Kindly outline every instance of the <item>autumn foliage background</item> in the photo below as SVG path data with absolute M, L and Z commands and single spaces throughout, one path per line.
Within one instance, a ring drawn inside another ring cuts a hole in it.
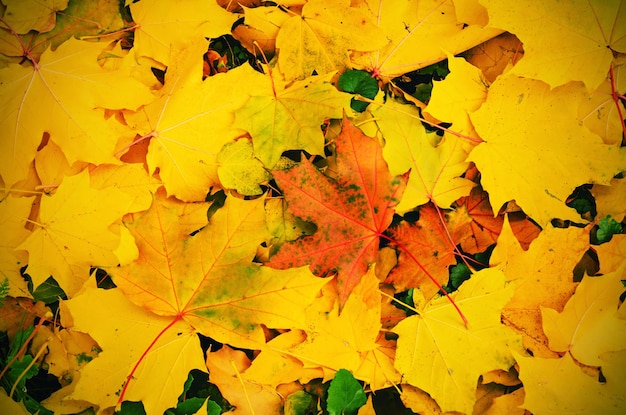
M 338 370 L 345 369 L 361 382 L 369 398 L 357 413 L 626 414 L 626 309 L 623 304 L 626 275 L 624 109 L 626 85 L 626 4 L 622 1 L 367 0 L 283 2 L 191 0 L 87 1 L 2 0 L 0 27 L 1 198 L 0 273 L 2 306 L 0 317 L 1 409 L 15 413 L 114 413 L 140 401 L 147 414 L 158 414 L 196 399 L 194 410 L 170 413 L 299 414 L 337 411 L 326 389 Z

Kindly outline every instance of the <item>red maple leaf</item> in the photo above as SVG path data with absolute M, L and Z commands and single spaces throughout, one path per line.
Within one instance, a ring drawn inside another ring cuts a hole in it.
M 365 135 L 344 116 L 342 131 L 336 139 L 336 172 L 332 178 L 319 171 L 308 159 L 286 171 L 274 171 L 273 175 L 283 192 L 289 212 L 317 226 L 315 233 L 284 244 L 267 265 L 276 268 L 283 269 L 309 264 L 311 271 L 320 277 L 334 272 L 338 273 L 338 282 L 340 305 L 344 304 L 350 293 L 375 259 L 379 246 L 379 238 L 392 221 L 394 210 L 402 195 L 406 184 L 406 176 L 393 177 L 389 172 L 387 164 L 383 158 L 380 143 Z

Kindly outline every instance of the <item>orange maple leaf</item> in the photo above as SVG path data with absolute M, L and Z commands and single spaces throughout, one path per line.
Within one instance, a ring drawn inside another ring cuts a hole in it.
M 339 296 L 340 304 L 344 304 L 348 296 L 375 258 L 379 247 L 379 238 L 392 221 L 395 207 L 405 188 L 406 178 L 402 176 L 392 177 L 387 168 L 387 163 L 383 160 L 379 143 L 368 137 L 344 117 L 342 131 L 336 139 L 337 163 L 336 179 L 323 174 L 308 160 L 286 171 L 274 171 L 273 175 L 283 192 L 290 212 L 308 222 L 313 222 L 318 226 L 315 234 L 284 244 L 267 265 L 283 269 L 309 264 L 315 274 L 321 276 L 338 272 Z

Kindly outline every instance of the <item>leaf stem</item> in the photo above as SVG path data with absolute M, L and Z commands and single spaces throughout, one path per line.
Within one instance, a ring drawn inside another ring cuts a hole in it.
M 621 110 L 620 99 L 623 96 L 617 92 L 615 84 L 615 79 L 613 67 L 612 63 L 609 70 L 609 75 L 613 100 L 617 108 L 618 113 L 622 128 L 623 135 L 626 136 L 626 126 L 623 115 Z

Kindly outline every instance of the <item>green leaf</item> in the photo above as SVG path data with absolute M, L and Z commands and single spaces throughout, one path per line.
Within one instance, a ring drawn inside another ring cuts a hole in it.
M 218 166 L 217 171 L 221 183 L 225 188 L 234 189 L 241 194 L 247 196 L 261 195 L 263 192 L 260 184 L 267 183 L 271 177 L 268 171 L 264 167 L 260 160 L 255 158 L 252 144 L 249 140 L 241 139 L 234 142 L 225 144 L 217 156 Z
M 327 409 L 330 415 L 351 415 L 356 414 L 357 410 L 367 402 L 366 395 L 360 383 L 354 377 L 351 372 L 345 369 L 339 369 L 331 382 L 328 390 Z
M 302 390 L 291 394 L 286 398 L 284 408 L 284 415 L 306 415 L 308 410 L 315 407 L 315 401 L 312 395 Z
M 207 403 L 207 415 L 219 415 L 223 412 L 219 404 L 211 400 L 210 399 Z
M 471 277 L 471 271 L 465 263 L 459 263 L 455 265 L 450 269 L 450 275 L 449 286 L 454 290 L 458 289 L 459 286 L 465 281 Z
M 359 70 L 348 70 L 339 77 L 339 87 L 346 92 L 357 94 L 370 99 L 374 99 L 379 91 L 377 80 L 374 78 L 367 72 Z M 351 103 L 351 108 L 356 111 L 362 112 L 368 107 L 369 103 L 352 98 Z
M 9 282 L 8 278 L 5 277 L 2 283 L 0 283 L 0 306 L 2 306 L 7 297 L 9 293 Z
M 40 301 L 46 304 L 49 304 L 59 300 L 60 299 L 66 300 L 67 298 L 66 294 L 60 287 L 55 279 L 50 277 L 38 286 L 32 293 L 33 297 L 36 301 Z
M 607 215 L 605 218 L 601 219 L 598 225 L 599 227 L 597 231 L 596 236 L 599 244 L 607 242 L 611 240 L 613 235 L 617 234 L 622 232 L 622 228 L 621 224 L 611 217 L 611 215 Z
M 146 413 L 142 402 L 125 401 L 121 403 L 121 408 L 118 414 L 121 415 L 146 415 Z

